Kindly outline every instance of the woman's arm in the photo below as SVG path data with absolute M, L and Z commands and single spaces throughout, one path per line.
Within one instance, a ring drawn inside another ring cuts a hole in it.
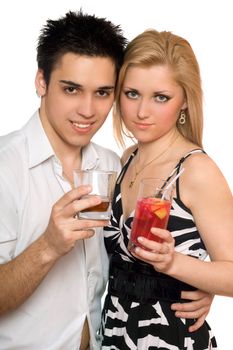
M 174 241 L 170 233 L 164 230 L 152 229 L 153 233 L 160 236 L 165 241 L 161 244 L 141 238 L 141 242 L 144 246 L 153 250 L 153 252 L 149 252 L 138 248 L 136 251 L 137 257 L 152 264 L 155 269 L 196 287 L 209 293 L 229 296 L 233 296 L 233 200 L 231 192 L 222 174 L 216 165 L 209 157 L 196 155 L 195 157 L 190 157 L 185 163 L 185 171 L 180 180 L 180 191 L 181 197 L 185 204 L 191 210 L 202 239 L 210 256 L 211 262 L 204 261 L 176 252 L 174 248 Z

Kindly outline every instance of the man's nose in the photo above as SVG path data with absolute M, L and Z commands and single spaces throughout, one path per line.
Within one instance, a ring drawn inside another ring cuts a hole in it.
M 91 95 L 85 94 L 81 96 L 79 96 L 77 109 L 77 113 L 81 116 L 87 119 L 92 118 L 94 115 L 95 114 L 94 109 L 94 103 L 93 98 Z

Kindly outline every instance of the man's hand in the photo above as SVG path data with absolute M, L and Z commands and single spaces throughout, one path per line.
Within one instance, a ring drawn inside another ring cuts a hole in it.
M 203 324 L 209 312 L 214 296 L 214 295 L 198 290 L 196 291 L 182 291 L 181 298 L 184 299 L 192 300 L 191 302 L 183 303 L 176 303 L 172 304 L 171 308 L 175 311 L 175 315 L 180 318 L 185 318 L 190 319 L 192 318 L 197 320 L 193 325 L 189 327 L 189 332 L 193 332 L 200 328 Z
M 82 210 L 96 205 L 101 203 L 101 199 L 96 196 L 87 197 L 82 199 L 82 197 L 91 191 L 91 186 L 81 186 L 74 189 L 67 193 L 54 204 L 51 214 L 48 226 L 44 234 L 44 238 L 47 243 L 49 249 L 49 253 L 56 258 L 58 258 L 70 251 L 78 240 L 89 238 L 94 235 L 93 227 L 102 227 L 107 224 L 107 221 L 101 220 L 84 220 L 86 219 L 79 220 L 77 213 Z

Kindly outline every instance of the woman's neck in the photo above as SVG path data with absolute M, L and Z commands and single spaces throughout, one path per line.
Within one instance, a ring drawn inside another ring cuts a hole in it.
M 152 142 L 146 143 L 139 142 L 138 144 L 137 161 L 138 165 L 142 166 L 146 164 L 154 159 L 154 161 L 159 160 L 170 152 L 174 146 L 182 137 L 178 131 L 179 130 L 175 130 L 168 134 L 167 134 L 160 138 Z

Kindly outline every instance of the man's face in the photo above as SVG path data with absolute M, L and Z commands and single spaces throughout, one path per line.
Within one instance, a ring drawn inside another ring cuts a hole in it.
M 93 57 L 77 55 L 72 53 L 67 53 L 61 59 L 52 72 L 48 86 L 46 86 L 42 72 L 38 71 L 36 79 L 37 90 L 42 97 L 40 112 L 42 123 L 46 133 L 53 147 L 60 149 L 61 147 L 76 148 L 82 147 L 88 144 L 93 136 L 103 124 L 112 106 L 114 99 L 114 90 L 116 79 L 116 72 L 114 63 L 110 58 L 102 57 Z

